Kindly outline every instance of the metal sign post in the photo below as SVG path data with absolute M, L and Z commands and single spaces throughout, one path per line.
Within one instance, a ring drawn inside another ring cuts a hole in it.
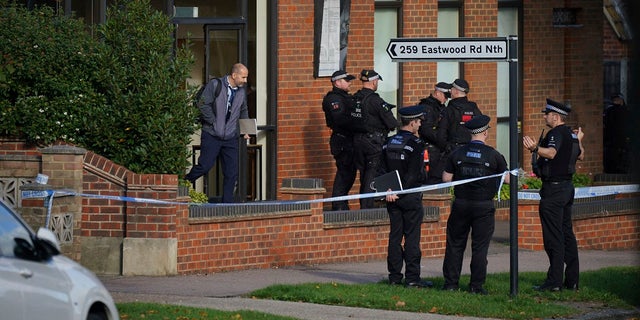
M 519 91 L 518 70 L 518 39 L 516 35 L 507 37 L 487 38 L 401 38 L 391 39 L 386 50 L 390 58 L 395 62 L 424 61 L 446 61 L 465 62 L 479 61 L 483 62 L 496 61 L 509 62 L 509 143 L 510 151 L 509 160 L 511 169 L 518 168 L 518 152 L 519 148 L 518 129 L 518 95 Z M 511 295 L 516 297 L 518 290 L 518 241 L 517 226 L 518 220 L 517 187 L 510 189 L 510 273 Z M 510 186 L 518 186 L 517 176 L 511 175 Z

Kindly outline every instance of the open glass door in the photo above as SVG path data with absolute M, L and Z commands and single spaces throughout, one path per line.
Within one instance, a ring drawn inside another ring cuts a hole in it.
M 246 24 L 204 24 L 205 41 L 204 56 L 205 65 L 203 77 L 203 82 L 229 74 L 232 66 L 236 63 L 240 62 L 248 66 L 247 57 Z M 238 139 L 240 153 L 239 160 L 240 171 L 236 191 L 236 202 L 243 202 L 249 200 L 256 200 L 255 191 L 258 187 L 255 179 L 248 179 L 249 174 L 254 172 L 248 168 L 250 162 L 255 167 L 257 153 L 249 147 L 243 138 Z M 217 161 L 216 165 L 205 178 L 204 192 L 211 198 L 215 199 L 222 196 L 222 184 L 223 178 L 222 171 Z M 249 110 L 249 115 L 255 114 L 255 110 Z M 254 102 L 248 101 L 249 106 L 255 106 Z M 249 70 L 251 78 L 252 70 Z

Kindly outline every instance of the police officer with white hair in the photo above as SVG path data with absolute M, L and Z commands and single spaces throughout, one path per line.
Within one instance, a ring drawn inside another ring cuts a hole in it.
M 470 266 L 471 276 L 469 287 L 469 292 L 483 295 L 489 294 L 484 287 L 487 270 L 487 255 L 489 246 L 495 227 L 495 209 L 493 198 L 499 190 L 500 177 L 494 177 L 458 185 L 454 187 L 454 199 L 447 223 L 446 236 L 446 247 L 443 265 L 444 285 L 443 290 L 458 290 L 464 251 L 466 247 L 468 236 L 471 230 L 471 245 L 472 253 Z M 488 134 L 490 117 L 482 114 L 466 122 L 465 126 L 471 137 L 469 143 L 456 149 L 447 159 L 443 175 L 443 182 L 462 180 L 498 174 L 507 171 L 507 164 L 503 155 L 493 148 L 485 144 Z M 505 173 L 504 182 L 509 183 L 509 174 Z

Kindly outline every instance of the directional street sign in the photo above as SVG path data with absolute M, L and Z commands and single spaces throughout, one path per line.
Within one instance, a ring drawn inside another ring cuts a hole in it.
M 508 51 L 508 40 L 505 36 L 501 38 L 403 38 L 391 39 L 386 51 L 393 61 L 417 61 L 424 60 L 447 61 L 477 60 L 478 61 L 505 61 L 509 58 Z

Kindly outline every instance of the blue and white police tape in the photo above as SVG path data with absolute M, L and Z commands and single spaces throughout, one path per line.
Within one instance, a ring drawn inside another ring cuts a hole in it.
M 581 187 L 575 188 L 575 198 L 585 198 L 601 196 L 620 194 L 628 193 L 632 193 L 640 191 L 640 185 L 634 184 L 630 185 L 614 185 L 608 186 L 586 187 Z M 518 194 L 518 200 L 540 200 L 540 196 L 538 192 L 527 192 L 520 191 Z
M 504 182 L 505 172 L 516 176 L 519 170 L 515 169 L 498 174 L 431 185 L 424 185 L 419 187 L 397 191 L 390 191 L 349 195 L 311 200 L 269 201 L 259 201 L 239 203 L 201 203 L 168 201 L 135 197 L 100 195 L 96 194 L 78 193 L 68 190 L 22 191 L 22 199 L 33 198 L 49 198 L 55 196 L 78 196 L 88 198 L 111 200 L 129 202 L 172 205 L 209 206 L 252 206 L 270 204 L 294 204 L 317 203 L 351 200 L 374 197 L 381 198 L 391 194 L 397 194 L 395 195 L 429 191 L 451 187 L 480 180 L 501 177 L 500 188 Z M 608 186 L 576 188 L 576 198 L 582 198 L 636 192 L 640 191 L 640 185 L 614 185 Z M 518 200 L 540 200 L 539 193 L 519 191 L 518 194 Z
M 468 179 L 454 181 L 431 185 L 424 185 L 420 187 L 396 191 L 390 191 L 370 193 L 353 195 L 349 195 L 329 198 L 317 199 L 313 200 L 295 201 L 293 202 L 300 203 L 304 202 L 307 203 L 330 202 L 365 198 L 376 197 L 384 197 L 387 195 L 394 194 L 398 195 L 412 193 L 428 191 L 440 189 L 468 183 L 480 180 L 501 177 L 500 187 L 504 179 L 505 173 L 509 173 L 513 175 L 517 175 L 519 170 L 517 170 L 506 171 L 502 173 L 486 176 Z

